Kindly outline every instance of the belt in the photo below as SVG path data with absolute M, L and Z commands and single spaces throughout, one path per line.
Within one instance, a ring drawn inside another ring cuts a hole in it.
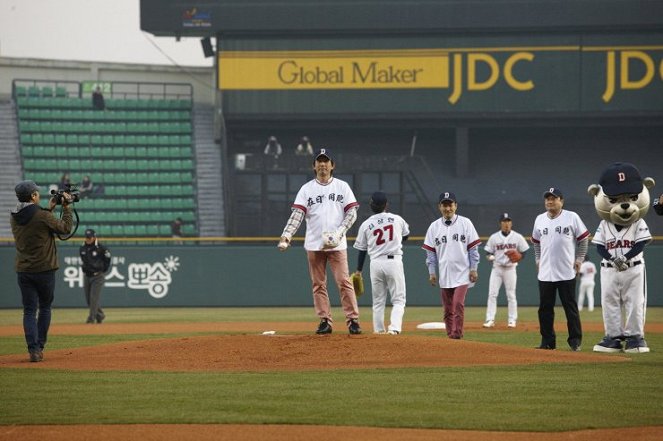
M 400 259 L 403 257 L 400 255 L 382 255 L 375 258 L 376 259 L 387 259 L 392 260 L 396 259 Z
M 641 264 L 643 262 L 640 260 L 632 262 L 626 262 L 627 266 L 630 267 L 636 266 Z M 604 267 L 613 268 L 614 266 L 612 263 L 608 262 L 601 262 L 601 266 Z

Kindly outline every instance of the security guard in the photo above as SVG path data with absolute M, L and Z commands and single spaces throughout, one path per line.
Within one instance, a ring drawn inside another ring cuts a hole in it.
M 111 255 L 109 250 L 100 244 L 93 229 L 87 229 L 85 232 L 85 243 L 80 247 L 79 252 L 83 264 L 82 268 L 84 275 L 84 289 L 86 301 L 89 307 L 89 314 L 86 323 L 102 323 L 105 318 L 105 315 L 100 305 L 100 299 L 101 291 L 105 283 L 105 275 L 110 267 L 111 259 Z

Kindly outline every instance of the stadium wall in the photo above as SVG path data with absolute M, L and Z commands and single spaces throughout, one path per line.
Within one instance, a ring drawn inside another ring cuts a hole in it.
M 113 262 L 102 296 L 102 304 L 108 307 L 191 306 L 237 307 L 242 306 L 310 306 L 312 302 L 306 256 L 300 244 L 285 253 L 279 253 L 275 246 L 252 246 L 230 245 L 224 246 L 132 247 L 112 246 Z M 412 306 L 440 305 L 439 290 L 430 286 L 424 260 L 425 255 L 417 242 L 404 247 L 404 262 L 407 285 L 407 305 Z M 85 307 L 77 247 L 60 246 L 60 268 L 57 274 L 55 307 Z M 0 308 L 21 308 L 20 295 L 13 266 L 15 252 L 12 247 L 1 247 L 0 261 L 6 263 L 0 267 L 0 282 L 5 288 L 0 295 Z M 663 306 L 661 291 L 663 284 L 663 273 L 655 270 L 663 266 L 663 245 L 659 243 L 648 246 L 645 252 L 647 261 L 647 279 L 649 288 L 648 306 Z M 521 306 L 538 305 L 538 289 L 534 267 L 533 252 L 529 252 L 518 270 L 518 301 Z M 490 267 L 483 258 L 479 267 L 480 282 L 468 293 L 466 306 L 485 306 L 487 296 Z M 372 305 L 368 264 L 364 270 L 367 292 L 358 302 L 362 306 Z M 334 306 L 339 306 L 337 289 L 330 283 L 330 297 Z M 357 258 L 355 249 L 349 249 L 350 269 L 354 268 Z M 594 299 L 600 304 L 600 281 L 598 276 Z M 499 305 L 506 305 L 503 291 L 499 298 Z

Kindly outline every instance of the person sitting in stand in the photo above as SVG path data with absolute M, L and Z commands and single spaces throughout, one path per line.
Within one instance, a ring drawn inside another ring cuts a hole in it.
M 81 182 L 79 186 L 79 190 L 80 198 L 91 197 L 94 193 L 93 188 L 93 184 L 89 175 L 86 175 Z
M 71 180 L 70 175 L 68 172 L 66 172 L 62 174 L 58 187 L 59 190 L 64 190 L 69 188 L 71 184 Z

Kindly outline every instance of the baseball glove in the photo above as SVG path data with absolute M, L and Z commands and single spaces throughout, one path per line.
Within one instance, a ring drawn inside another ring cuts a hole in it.
M 340 235 L 336 232 L 323 232 L 322 235 L 323 245 L 323 249 L 332 249 L 338 247 L 340 243 Z
M 351 275 L 351 279 L 354 289 L 356 298 L 357 297 L 358 298 L 364 294 L 364 286 L 362 274 L 360 272 L 356 272 Z
M 520 261 L 522 259 L 522 255 L 518 250 L 514 249 L 511 249 L 504 252 L 512 263 L 516 263 Z

